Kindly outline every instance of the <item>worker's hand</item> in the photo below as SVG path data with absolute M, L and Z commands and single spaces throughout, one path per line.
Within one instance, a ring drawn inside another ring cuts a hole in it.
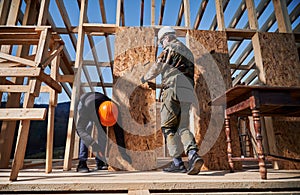
M 155 90 L 156 88 L 156 84 L 153 82 L 148 81 L 148 85 L 150 89 Z
M 102 155 L 100 146 L 95 142 L 91 145 L 92 149 L 92 153 L 93 152 L 97 153 L 100 157 L 103 157 L 103 155 Z

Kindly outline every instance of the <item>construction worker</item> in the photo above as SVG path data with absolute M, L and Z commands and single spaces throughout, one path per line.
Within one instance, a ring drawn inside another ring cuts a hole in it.
M 164 49 L 158 57 L 156 61 L 141 79 L 141 83 L 145 83 L 154 78 L 161 74 L 162 80 L 162 87 L 163 91 L 162 96 L 161 119 L 161 128 L 164 135 L 169 153 L 173 160 L 170 167 L 164 168 L 163 171 L 168 172 L 182 172 L 191 175 L 197 175 L 200 171 L 201 167 L 203 164 L 203 159 L 197 154 L 198 148 L 196 144 L 194 136 L 189 129 L 189 112 L 192 102 L 195 101 L 193 89 L 194 87 L 194 58 L 192 52 L 181 42 L 176 38 L 175 31 L 172 27 L 166 26 L 159 30 L 158 35 L 158 40 Z M 182 159 L 183 150 L 188 156 L 189 161 L 187 170 Z
M 78 117 L 76 125 L 76 129 L 78 134 L 80 138 L 79 157 L 79 163 L 77 167 L 77 172 L 90 172 L 86 162 L 88 157 L 88 146 L 92 146 L 92 150 L 96 155 L 96 170 L 107 170 L 107 165 L 105 157 L 106 144 L 107 142 L 106 127 L 107 125 L 105 121 L 102 121 L 99 108 L 106 102 L 111 103 L 108 105 L 116 106 L 108 97 L 101 93 L 95 92 L 91 92 L 81 95 L 78 105 Z M 131 159 L 126 152 L 125 146 L 124 135 L 124 131 L 119 125 L 121 122 L 121 118 L 117 116 L 113 124 L 114 131 L 119 152 L 120 152 L 123 159 L 130 163 L 131 163 Z M 91 136 L 91 131 L 94 123 L 97 129 L 97 143 Z

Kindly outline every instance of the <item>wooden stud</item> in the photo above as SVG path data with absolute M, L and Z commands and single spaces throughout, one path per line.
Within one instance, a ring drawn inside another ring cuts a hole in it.
M 152 0 L 151 3 L 151 24 L 152 26 L 155 25 L 155 0 Z
M 47 136 L 46 155 L 46 165 L 45 172 L 48 173 L 52 172 L 52 168 L 53 150 L 54 128 L 55 107 L 57 106 L 57 93 L 55 90 L 51 89 L 50 91 L 49 98 L 49 103 L 47 131 Z M 60 57 L 59 55 L 55 57 L 55 58 L 51 63 L 51 71 L 50 75 L 52 79 L 57 80 L 57 78 L 59 67 L 60 61 Z
M 0 2 L 0 25 L 5 25 L 6 23 L 7 17 L 10 9 L 9 8 L 11 1 L 12 0 L 8 0 L 4 1 L 4 0 Z
M 121 0 L 117 0 L 116 15 L 116 26 L 120 26 L 121 11 Z
M 224 31 L 225 29 L 225 23 L 224 18 L 223 7 L 222 0 L 215 0 L 216 8 L 216 14 L 217 18 L 218 30 L 220 31 Z
M 245 0 L 242 0 L 239 6 L 238 7 L 238 8 L 229 24 L 229 28 L 235 28 L 239 21 L 246 9 Z
M 141 0 L 140 13 L 140 26 L 143 26 L 144 10 L 144 0 Z
M 198 10 L 196 18 L 194 24 L 194 29 L 198 29 L 203 16 L 205 10 L 208 3 L 208 0 L 202 0 L 201 5 Z
M 159 18 L 158 25 L 162 25 L 163 18 L 165 5 L 166 1 L 167 0 L 162 0 L 160 10 L 160 14 Z
M 217 15 L 215 15 L 213 20 L 210 26 L 209 30 L 215 30 L 217 27 Z M 224 12 L 229 2 L 229 0 L 224 0 L 222 4 L 223 9 L 223 13 Z
M 286 33 L 292 33 L 292 29 L 290 20 L 287 9 L 286 1 L 284 0 L 272 0 L 274 5 L 274 9 L 277 21 L 279 32 Z
M 185 27 L 189 28 L 189 29 L 191 28 L 190 15 L 190 4 L 189 0 L 183 0 L 184 5 L 184 9 L 185 23 Z
M 181 0 L 181 2 L 178 14 L 177 19 L 175 26 L 180 26 L 182 19 L 184 10 L 183 6 L 184 8 L 183 1 L 184 0 Z
M 66 146 L 65 150 L 64 165 L 63 169 L 65 170 L 69 170 L 71 169 L 73 153 L 74 151 L 75 129 L 75 123 L 78 98 L 80 93 L 81 72 L 82 68 L 82 58 L 84 42 L 84 36 L 85 34 L 83 26 L 84 20 L 86 16 L 87 6 L 87 0 L 82 0 L 81 2 L 80 11 L 80 15 L 78 33 L 78 37 L 76 51 L 75 71 L 75 76 L 72 91 L 72 95 L 71 99 L 70 110 L 68 128 Z
M 257 30 L 258 28 L 258 22 L 256 14 L 255 3 L 254 5 L 254 0 L 246 0 L 246 2 L 248 13 L 248 17 L 250 26 L 250 30 L 251 29 Z
M 39 15 L 37 23 L 37 26 L 45 25 L 46 23 L 47 18 L 48 16 L 48 12 L 50 0 L 41 0 L 40 5 Z

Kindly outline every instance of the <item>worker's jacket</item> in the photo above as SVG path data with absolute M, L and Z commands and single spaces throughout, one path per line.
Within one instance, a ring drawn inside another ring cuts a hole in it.
M 174 88 L 175 93 L 179 100 L 180 101 L 190 102 L 195 100 L 193 96 L 192 98 L 189 94 L 193 93 L 194 81 L 194 58 L 192 53 L 183 43 L 176 39 L 172 40 L 169 43 L 158 57 L 155 63 L 144 76 L 144 80 L 146 81 L 150 80 L 154 78 L 160 74 L 162 75 L 162 88 L 165 89 L 170 88 Z

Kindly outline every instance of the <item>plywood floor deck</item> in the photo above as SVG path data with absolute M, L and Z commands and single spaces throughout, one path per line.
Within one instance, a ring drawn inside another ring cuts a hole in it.
M 268 180 L 261 180 L 258 169 L 252 169 L 242 170 L 231 173 L 227 170 L 221 171 L 202 171 L 198 176 L 191 176 L 180 173 L 163 173 L 160 169 L 153 171 L 133 171 L 135 172 L 123 171 L 114 172 L 108 171 L 96 171 L 88 173 L 77 173 L 74 165 L 71 171 L 63 171 L 60 164 L 56 162 L 52 173 L 46 174 L 43 167 L 31 168 L 22 169 L 19 174 L 18 180 L 13 182 L 9 181 L 10 169 L 0 169 L 0 194 L 7 193 L 76 193 L 97 193 L 126 194 L 130 192 L 140 192 L 132 194 L 140 194 L 146 191 L 152 194 L 200 194 L 204 193 L 215 194 L 233 194 L 235 193 L 239 194 L 244 193 L 249 194 L 249 192 L 267 194 L 267 193 L 294 194 L 300 194 L 300 170 L 278 170 L 268 169 Z M 93 166 L 89 163 L 91 169 Z

